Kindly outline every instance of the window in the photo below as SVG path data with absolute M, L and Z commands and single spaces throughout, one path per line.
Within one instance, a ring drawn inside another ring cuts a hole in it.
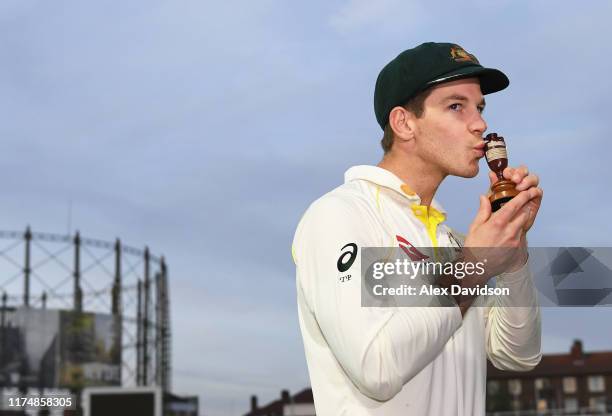
M 577 385 L 576 378 L 574 377 L 564 377 L 563 380 L 563 389 L 564 393 L 576 393 L 577 389 Z
M 578 405 L 578 400 L 575 398 L 565 398 L 564 403 L 564 410 L 567 412 L 576 412 L 579 410 Z
M 537 380 L 536 378 L 534 385 L 535 383 L 535 389 L 537 390 L 541 390 L 543 387 L 543 379 L 539 378 Z
M 511 395 L 516 396 L 520 395 L 522 390 L 521 381 L 518 379 L 512 379 L 508 381 L 508 389 Z
M 589 406 L 591 410 L 601 412 L 605 412 L 606 410 L 606 398 L 602 396 L 603 397 L 593 397 L 589 399 Z
M 499 392 L 499 382 L 497 381 L 489 381 L 487 384 L 487 393 L 493 395 Z
M 588 379 L 588 387 L 590 392 L 603 392 L 605 389 L 604 377 L 602 376 L 589 376 Z
M 535 381 L 535 387 L 537 391 L 542 390 L 547 388 L 550 387 L 550 380 L 545 378 L 537 378 Z

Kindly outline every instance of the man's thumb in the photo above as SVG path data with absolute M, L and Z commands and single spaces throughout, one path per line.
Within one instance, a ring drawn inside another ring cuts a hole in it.
M 481 224 L 487 221 L 491 215 L 491 205 L 489 200 L 485 195 L 480 195 L 480 205 L 475 219 L 474 220 L 474 224 Z

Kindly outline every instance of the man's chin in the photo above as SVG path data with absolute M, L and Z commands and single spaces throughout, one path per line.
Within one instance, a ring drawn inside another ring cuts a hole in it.
M 472 178 L 478 175 L 479 171 L 479 166 L 477 163 L 473 166 L 470 166 L 464 170 L 458 171 L 452 174 L 455 176 L 465 178 Z

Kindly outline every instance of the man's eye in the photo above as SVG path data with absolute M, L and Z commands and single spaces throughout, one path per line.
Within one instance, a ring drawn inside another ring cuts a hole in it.
M 483 106 L 478 106 L 477 108 L 479 113 L 482 114 L 484 111 L 485 107 Z
M 461 109 L 462 105 L 463 104 L 458 103 L 454 103 L 449 106 L 449 110 L 450 109 L 454 111 L 459 111 Z

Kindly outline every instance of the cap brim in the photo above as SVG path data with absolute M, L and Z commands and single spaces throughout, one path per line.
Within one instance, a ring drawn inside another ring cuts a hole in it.
M 509 84 L 509 79 L 504 73 L 496 69 L 488 68 L 484 68 L 480 66 L 468 66 L 450 72 L 434 80 L 427 83 L 427 87 L 434 85 L 459 79 L 474 77 L 479 77 L 481 90 L 483 95 L 500 91 L 506 88 Z

